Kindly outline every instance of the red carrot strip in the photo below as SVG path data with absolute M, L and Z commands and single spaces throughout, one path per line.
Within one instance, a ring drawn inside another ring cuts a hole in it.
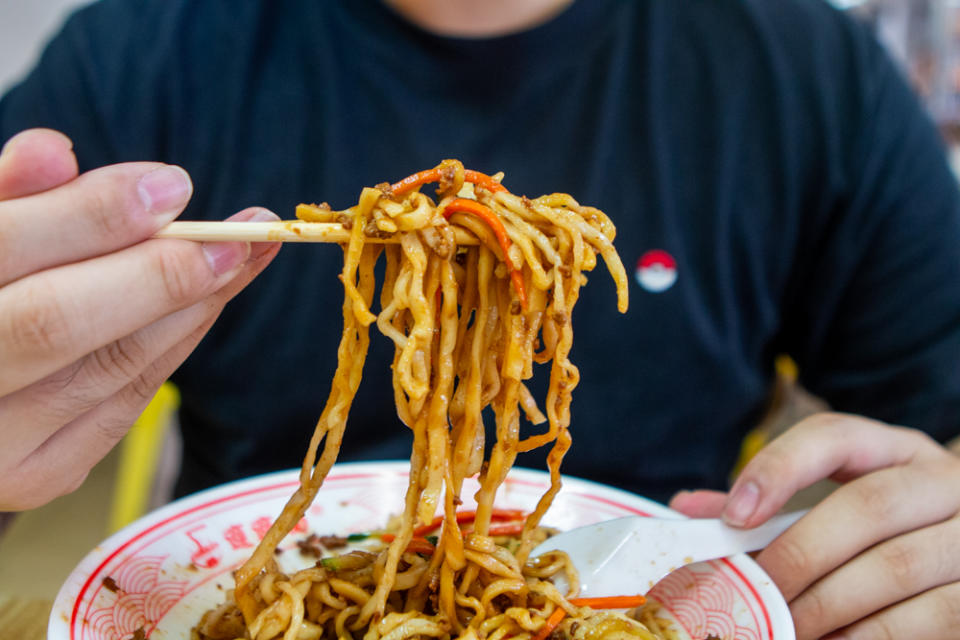
M 505 260 L 509 260 L 507 252 L 511 244 L 501 221 L 490 209 L 473 200 L 457 198 L 445 210 L 444 214 L 448 219 L 450 214 L 459 211 L 477 216 L 491 227 L 503 252 Z M 401 196 L 427 183 L 440 181 L 440 168 L 434 168 L 413 174 L 391 185 L 391 190 L 394 196 Z M 464 180 L 482 187 L 492 192 L 507 192 L 506 188 L 490 176 L 477 171 L 464 169 Z M 527 310 L 527 298 L 521 271 L 511 266 L 511 280 L 523 310 Z
M 545 640 L 556 628 L 566 615 L 566 611 L 561 607 L 557 607 L 546 620 L 540 629 L 530 640 Z
M 477 217 L 489 226 L 496 237 L 504 257 L 504 261 L 510 266 L 512 283 L 522 306 L 523 310 L 527 310 L 527 298 L 521 271 L 510 264 L 508 252 L 511 246 L 511 242 L 499 217 L 488 207 L 474 200 L 462 198 L 455 198 L 445 208 L 443 214 L 446 219 L 456 212 L 468 213 Z
M 401 196 L 425 184 L 440 181 L 440 168 L 435 168 L 418 172 L 391 185 L 391 191 L 396 196 Z M 474 170 L 464 170 L 464 180 L 482 187 L 492 192 L 504 192 L 508 190 L 490 176 Z
M 504 186 L 489 175 L 473 170 L 465 169 L 464 174 L 464 180 L 486 189 L 491 192 L 495 193 L 500 192 L 508 192 Z
M 391 185 L 391 190 L 395 196 L 401 196 L 427 183 L 434 182 L 439 180 L 439 169 L 431 169 L 416 173 L 407 177 L 400 181 Z
M 575 606 L 581 607 L 588 606 L 595 609 L 608 609 L 631 608 L 643 605 L 646 601 L 645 597 L 641 595 L 623 595 L 619 596 L 573 598 L 568 601 Z
M 526 518 L 526 513 L 518 509 L 494 509 L 491 517 L 493 521 L 501 521 L 521 519 Z M 445 516 L 438 515 L 429 523 L 420 526 L 414 529 L 413 536 L 422 536 L 436 529 L 443 523 Z M 464 524 L 475 521 L 476 511 L 472 510 L 464 510 L 456 513 L 456 521 L 460 524 Z
M 490 536 L 501 536 L 518 535 L 522 533 L 524 524 L 520 521 L 515 523 L 499 524 L 494 524 L 489 527 L 488 534 Z
M 414 536 L 408 544 L 405 551 L 411 552 L 429 554 L 427 555 L 434 553 L 436 547 L 428 540 L 419 536 Z M 395 534 L 385 533 L 379 535 L 380 540 L 387 543 L 393 542 L 396 538 Z
M 524 511 L 520 509 L 494 509 L 491 518 L 495 521 L 503 521 L 520 519 L 524 519 L 528 514 Z

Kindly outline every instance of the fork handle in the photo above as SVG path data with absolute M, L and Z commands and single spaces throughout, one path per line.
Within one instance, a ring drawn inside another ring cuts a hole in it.
M 714 526 L 707 526 L 716 537 L 703 557 L 694 557 L 694 561 L 699 561 L 728 556 L 738 553 L 758 550 L 766 547 L 783 532 L 806 514 L 808 510 L 801 510 L 774 516 L 764 523 L 751 529 L 743 529 L 726 526 L 717 531 Z M 696 519 L 689 522 L 691 529 L 696 527 Z

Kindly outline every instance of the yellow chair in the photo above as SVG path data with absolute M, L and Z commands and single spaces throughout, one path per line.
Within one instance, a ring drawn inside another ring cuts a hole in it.
M 174 414 L 179 404 L 179 394 L 175 386 L 167 381 L 159 390 L 120 444 L 120 454 L 113 497 L 110 508 L 108 526 L 111 533 L 120 529 L 145 514 L 149 507 L 149 502 L 164 442 Z
M 769 409 L 759 426 L 746 435 L 742 443 L 739 458 L 731 475 L 735 478 L 743 468 L 775 435 L 779 435 L 773 431 L 785 405 L 789 401 L 788 395 L 798 380 L 798 371 L 796 363 L 789 356 L 781 355 L 775 360 L 775 367 L 777 378 Z

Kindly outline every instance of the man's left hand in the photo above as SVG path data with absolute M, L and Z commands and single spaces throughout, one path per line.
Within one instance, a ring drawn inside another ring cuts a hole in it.
M 728 494 L 705 491 L 684 492 L 672 498 L 671 507 L 692 517 L 724 517 L 732 526 L 755 527 L 779 511 L 797 491 L 827 477 L 843 484 L 759 554 L 756 559 L 781 590 L 790 607 L 797 630 L 797 640 L 909 638 L 913 640 L 960 637 L 960 458 L 919 431 L 891 426 L 863 418 L 839 414 L 819 414 L 802 421 L 767 446 L 746 465 Z

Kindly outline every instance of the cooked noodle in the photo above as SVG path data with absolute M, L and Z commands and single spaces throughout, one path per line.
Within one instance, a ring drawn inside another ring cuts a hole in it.
M 356 207 L 336 213 L 324 205 L 300 205 L 296 215 L 306 221 L 341 222 L 351 233 L 340 278 L 344 287 L 343 330 L 332 387 L 303 462 L 299 487 L 247 562 L 235 574 L 236 585 L 230 601 L 206 614 L 194 633 L 201 638 L 247 637 L 255 640 L 320 638 L 394 640 L 409 638 L 522 639 L 544 636 L 546 619 L 566 614 L 557 628 L 566 638 L 664 638 L 629 616 L 572 605 L 579 583 L 566 555 L 557 551 L 529 560 L 530 550 L 545 537 L 539 523 L 561 486 L 560 464 L 572 441 L 569 434 L 571 394 L 580 377 L 569 357 L 573 335 L 570 315 L 599 253 L 616 284 L 620 312 L 627 309 L 627 276 L 612 243 L 616 231 L 608 216 L 561 193 L 530 199 L 511 194 L 494 178 L 464 169 L 458 161 L 447 162 L 395 184 L 363 189 Z M 402 512 L 380 546 L 348 552 L 288 576 L 278 570 L 274 550 L 305 513 L 336 459 L 368 347 L 371 323 L 394 342 L 393 385 L 398 416 L 413 434 L 409 481 Z M 546 446 L 550 485 L 511 542 L 497 536 L 495 496 L 519 453 Z M 542 413 L 524 383 L 532 377 L 534 363 L 550 363 L 549 388 Z M 463 481 L 477 474 L 480 486 L 470 526 L 457 522 Z M 372 313 L 375 263 L 382 253 L 386 263 L 378 314 Z M 485 461 L 483 408 L 493 407 L 496 439 Z M 431 520 L 441 511 L 439 537 L 434 543 L 414 533 Z M 470 231 L 479 241 L 474 245 L 457 245 L 454 225 Z M 534 434 L 521 436 L 521 411 L 530 423 L 547 425 Z M 438 181 L 437 202 L 419 191 L 422 183 Z M 562 592 L 553 581 L 563 574 L 568 588 Z

